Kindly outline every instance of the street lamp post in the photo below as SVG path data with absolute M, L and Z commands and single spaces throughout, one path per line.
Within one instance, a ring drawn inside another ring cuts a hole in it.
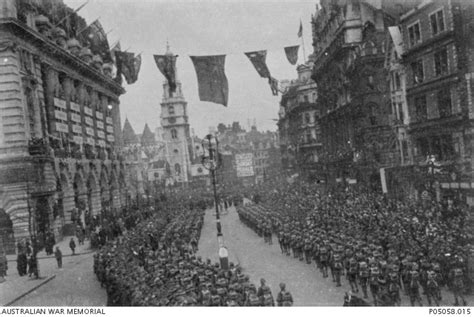
M 220 261 L 221 268 L 225 270 L 229 269 L 228 258 L 228 253 L 227 249 L 224 244 L 223 236 L 222 231 L 222 226 L 220 220 L 220 214 L 218 205 L 216 171 L 219 166 L 218 149 L 218 141 L 217 137 L 209 133 L 204 139 L 202 143 L 203 152 L 202 161 L 203 166 L 211 172 L 210 175 L 213 188 L 214 201 L 215 207 L 216 217 L 217 239 L 219 248 L 218 252 Z

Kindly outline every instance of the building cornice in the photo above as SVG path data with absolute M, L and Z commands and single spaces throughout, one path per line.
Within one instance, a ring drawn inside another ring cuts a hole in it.
M 30 28 L 18 20 L 13 18 L 0 18 L 0 30 L 5 30 L 13 33 L 15 36 L 20 38 L 27 42 L 29 42 L 40 48 L 41 52 L 42 53 L 49 56 L 54 60 L 58 60 L 69 66 L 69 67 L 85 77 L 90 79 L 96 82 L 100 82 L 101 85 L 115 94 L 120 95 L 125 93 L 125 89 L 111 78 L 108 77 L 100 73 L 77 57 L 60 47 L 50 40 L 46 38 L 38 32 Z M 10 40 L 15 41 L 12 37 Z

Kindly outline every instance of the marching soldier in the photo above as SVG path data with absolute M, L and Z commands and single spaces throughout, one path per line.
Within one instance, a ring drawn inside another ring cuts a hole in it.
M 368 282 L 369 278 L 370 272 L 368 268 L 367 263 L 364 261 L 363 261 L 359 263 L 359 278 L 362 290 L 364 294 L 364 298 L 368 298 L 367 291 Z
M 280 306 L 293 306 L 293 298 L 290 292 L 286 290 L 286 286 L 284 283 L 280 283 L 280 292 L 278 293 L 277 300 L 277 305 Z
M 458 298 L 461 298 L 462 301 L 464 306 L 468 305 L 463 295 L 465 285 L 464 284 L 464 278 L 463 271 L 460 267 L 456 267 L 452 269 L 450 274 L 451 286 L 453 293 L 455 301 L 454 306 L 458 306 L 459 302 Z
M 430 306 L 432 305 L 432 300 L 431 302 L 432 298 L 437 306 L 439 306 L 440 296 L 439 298 L 440 293 L 440 289 L 438 284 L 436 280 L 436 274 L 433 270 L 428 270 L 427 273 L 426 290 L 426 294 L 428 302 L 429 307 Z
M 326 245 L 324 244 L 323 244 L 319 251 L 320 257 L 321 270 L 323 274 L 323 277 L 326 278 L 328 277 L 328 265 L 329 255 L 329 251 Z
M 333 259 L 333 270 L 336 283 L 336 286 L 339 287 L 341 286 L 341 274 L 343 270 L 343 266 L 341 256 L 339 253 L 335 253 Z
M 388 293 L 391 299 L 392 304 L 396 306 L 400 306 L 401 302 L 400 293 L 399 276 L 396 272 L 392 272 L 388 274 L 390 275 L 389 276 Z
M 415 306 L 415 301 L 417 301 L 421 307 L 422 305 L 423 307 L 420 294 L 420 288 L 421 286 L 419 280 L 419 274 L 417 270 L 417 265 L 413 263 L 412 269 L 410 272 L 410 278 L 409 287 L 408 291 L 410 299 L 411 306 Z
M 355 258 L 350 258 L 348 262 L 349 263 L 347 276 L 352 292 L 359 292 L 357 281 L 358 269 L 358 264 Z

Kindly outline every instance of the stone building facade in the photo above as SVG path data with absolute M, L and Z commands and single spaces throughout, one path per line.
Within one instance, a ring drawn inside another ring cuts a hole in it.
M 313 32 L 314 64 L 312 78 L 316 81 L 318 89 L 318 103 L 321 110 L 320 122 L 323 147 L 320 162 L 328 184 L 357 182 L 373 188 L 380 188 L 380 168 L 396 164 L 399 160 L 397 148 L 397 136 L 390 125 L 391 105 L 386 71 L 384 66 L 385 56 L 385 39 L 387 27 L 393 25 L 399 9 L 392 1 L 343 1 L 323 0 L 312 18 Z
M 319 121 L 320 113 L 317 103 L 317 84 L 311 79 L 312 65 L 313 67 L 312 55 L 309 62 L 297 66 L 298 79 L 289 82 L 286 91 L 282 96 L 280 103 L 279 119 L 278 123 L 280 139 L 280 148 L 283 167 L 290 173 L 300 172 L 308 177 L 316 179 L 320 178 L 319 168 L 318 163 L 322 145 L 321 140 L 321 133 Z
M 401 63 L 405 71 L 406 83 L 404 92 L 407 102 L 407 134 L 413 159 L 411 168 L 416 176 L 410 178 L 415 194 L 442 201 L 450 200 L 456 202 L 474 205 L 473 167 L 472 98 L 473 49 L 472 24 L 474 13 L 474 5 L 468 1 L 451 1 L 432 0 L 424 1 L 401 16 L 398 26 L 402 36 L 402 50 Z M 403 173 L 395 173 L 391 178 L 404 180 Z
M 94 55 L 76 39 L 70 24 L 61 24 L 56 29 L 51 26 L 58 20 L 43 2 L 0 0 L 0 117 L 0 181 L 2 189 L 0 193 L 0 212 L 9 219 L 12 227 L 9 236 L 2 235 L 2 246 L 11 245 L 13 241 L 36 235 L 40 241 L 49 230 L 58 237 L 71 231 L 77 222 L 87 223 L 92 216 L 100 216 L 102 212 L 123 206 L 126 188 L 123 162 L 117 154 L 121 144 L 119 96 L 124 93 L 123 88 L 112 79 L 112 66 L 102 63 L 100 56 Z M 57 1 L 58 8 L 71 13 L 70 18 L 78 22 L 86 23 L 61 2 Z

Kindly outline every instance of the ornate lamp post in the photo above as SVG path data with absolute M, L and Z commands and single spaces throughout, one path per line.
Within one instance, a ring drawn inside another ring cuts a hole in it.
M 219 166 L 218 149 L 218 141 L 217 137 L 209 133 L 202 141 L 203 154 L 202 159 L 202 165 L 212 173 L 210 173 L 211 181 L 213 186 L 214 202 L 215 205 L 216 219 L 217 237 L 219 249 L 218 251 L 220 262 L 221 268 L 226 270 L 229 268 L 228 261 L 228 253 L 227 249 L 224 244 L 218 204 L 217 189 L 216 171 Z

